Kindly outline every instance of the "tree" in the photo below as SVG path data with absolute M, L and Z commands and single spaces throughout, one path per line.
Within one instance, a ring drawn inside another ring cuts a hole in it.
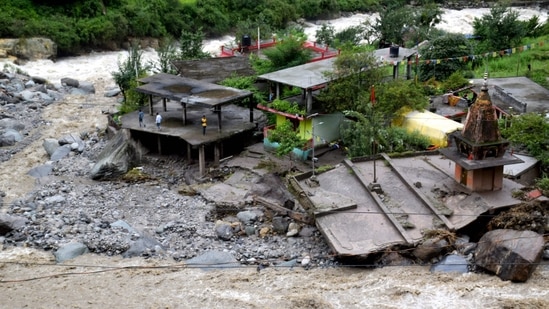
M 390 43 L 400 45 L 404 45 L 404 32 L 412 23 L 413 19 L 412 10 L 406 7 L 406 1 L 402 0 L 392 0 L 387 3 L 386 7 L 381 8 L 378 10 L 379 16 L 376 20 L 376 22 L 373 26 L 377 33 L 379 33 L 378 39 L 379 37 L 380 46 Z
M 201 59 L 210 57 L 210 54 L 203 51 L 203 45 L 204 35 L 200 27 L 197 32 L 192 32 L 183 30 L 179 39 L 180 45 L 180 52 L 176 59 L 180 60 L 190 60 Z
M 251 59 L 252 65 L 257 73 L 262 74 L 272 72 L 286 68 L 292 67 L 307 63 L 312 57 L 310 50 L 303 47 L 306 38 L 303 33 L 296 33 L 283 38 L 280 43 L 276 44 L 273 48 L 265 49 L 263 53 L 267 59 L 262 59 L 258 57 L 252 57 Z
M 328 113 L 336 112 L 346 110 L 361 112 L 366 112 L 361 97 L 368 97 L 370 92 L 370 86 L 381 82 L 381 72 L 377 64 L 372 52 L 360 51 L 343 51 L 339 57 L 335 60 L 334 67 L 334 71 L 326 74 L 328 78 L 332 80 L 329 84 L 327 88 L 323 90 L 317 98 L 320 102 L 323 110 Z
M 414 45 L 428 38 L 435 25 L 441 22 L 442 11 L 436 3 L 430 0 L 420 1 L 421 6 L 412 7 L 407 5 L 405 0 L 392 0 L 384 2 L 386 6 L 378 8 L 379 16 L 373 25 L 365 23 L 366 32 L 377 37 L 380 47 L 390 44 L 394 44 L 404 46 L 410 41 Z
M 392 120 L 400 115 L 399 110 L 403 109 L 412 110 L 416 110 L 423 111 L 429 104 L 428 97 L 424 94 L 422 88 L 413 81 L 393 80 L 393 81 L 381 84 L 377 87 L 376 94 L 376 110 L 389 122 L 384 125 L 389 125 Z
M 482 42 L 479 46 L 481 52 L 486 52 L 507 49 L 515 46 L 519 44 L 522 38 L 527 33 L 523 23 L 518 20 L 519 14 L 517 11 L 511 9 L 504 4 L 498 4 L 490 9 L 490 14 L 483 15 L 482 18 L 474 18 L 473 23 L 474 35 L 481 37 Z
M 332 45 L 334 41 L 335 35 L 335 28 L 334 26 L 323 23 L 319 29 L 317 30 L 315 35 L 317 44 L 318 43 L 328 45 Z
M 144 64 L 142 57 L 143 51 L 136 45 L 132 45 L 128 52 L 129 52 L 128 57 L 124 62 L 118 61 L 118 71 L 110 72 L 115 82 L 121 90 L 124 100 L 123 104 L 121 108 L 121 112 L 128 112 L 136 109 L 145 103 L 145 96 L 133 90 L 137 87 L 137 80 L 142 77 L 145 76 L 150 69 L 149 65 Z
M 342 142 L 347 145 L 349 157 L 360 157 L 374 155 L 381 152 L 392 153 L 420 150 L 425 150 L 430 144 L 429 138 L 417 132 L 407 132 L 405 128 L 388 126 L 386 119 L 388 115 L 384 115 L 382 110 L 378 108 L 378 104 L 366 104 L 368 111 L 364 114 L 350 111 L 346 111 L 345 114 L 349 119 L 342 125 L 341 132 Z
M 159 47 L 157 50 L 158 58 L 158 63 L 152 62 L 150 65 L 154 73 L 161 73 L 176 74 L 177 70 L 173 66 L 171 62 L 177 58 L 177 49 L 174 41 L 170 39 L 160 40 Z
M 443 81 L 456 71 L 465 70 L 467 66 L 468 58 L 465 62 L 461 56 L 472 54 L 472 47 L 467 39 L 462 34 L 453 34 L 449 33 L 434 39 L 420 48 L 420 53 L 422 60 L 421 64 L 419 65 L 420 73 L 420 80 L 425 81 L 434 77 L 436 80 Z
M 434 2 L 428 1 L 421 5 L 419 9 L 415 10 L 412 18 L 413 22 L 413 30 L 410 35 L 407 39 L 411 40 L 414 45 L 418 44 L 424 40 L 428 39 L 431 35 L 436 25 L 442 21 L 442 11 L 438 5 Z

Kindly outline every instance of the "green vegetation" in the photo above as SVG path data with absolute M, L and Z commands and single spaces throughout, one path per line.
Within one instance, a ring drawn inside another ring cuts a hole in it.
M 549 123 L 545 115 L 542 115 L 534 113 L 527 113 L 520 115 L 514 116 L 506 120 L 501 120 L 500 129 L 502 136 L 511 142 L 511 146 L 515 148 L 517 152 L 522 150 L 527 152 L 541 161 L 542 165 L 542 171 L 547 174 L 549 171 Z
M 269 104 L 269 108 L 270 107 L 279 111 L 294 115 L 298 114 L 299 115 L 303 115 L 305 114 L 305 110 L 297 104 L 290 102 L 286 100 L 282 100 L 277 98 L 273 102 Z
M 142 56 L 143 52 L 136 46 L 132 46 L 128 52 L 128 57 L 123 61 L 118 61 L 118 71 L 111 72 L 113 78 L 115 82 L 119 87 L 124 97 L 124 102 L 120 109 L 120 113 L 126 113 L 137 109 L 139 106 L 144 105 L 146 99 L 145 95 L 136 92 L 135 89 L 138 85 L 137 80 L 146 76 L 151 67 L 143 64 Z
M 275 153 L 279 156 L 283 156 L 289 153 L 291 153 L 294 148 L 301 148 L 305 145 L 306 141 L 297 135 L 294 130 L 294 126 L 290 120 L 286 120 L 284 123 L 277 125 L 275 129 L 269 131 L 269 135 L 268 137 L 271 142 L 280 144 Z

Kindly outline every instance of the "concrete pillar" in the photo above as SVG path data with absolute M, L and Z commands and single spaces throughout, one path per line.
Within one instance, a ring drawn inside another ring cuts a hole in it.
M 219 166 L 220 158 L 221 157 L 222 145 L 221 143 L 216 143 L 214 146 L 214 166 L 217 167 Z
M 187 104 L 183 103 L 182 106 L 183 104 L 183 113 L 182 117 L 183 121 L 183 125 L 186 126 L 187 124 Z
M 190 162 L 191 162 L 192 158 L 192 148 L 190 143 L 187 143 L 187 161 Z
M 307 101 L 306 105 L 307 107 L 306 114 L 310 114 L 312 110 L 312 104 L 313 100 L 312 89 L 308 88 L 307 90 L 306 88 L 306 101 Z
M 397 79 L 398 77 L 398 62 L 394 65 L 393 66 L 393 79 Z
M 153 102 L 152 95 L 149 95 L 149 114 L 152 115 L 153 115 Z
M 222 120 L 222 115 L 221 106 L 216 106 L 215 109 L 217 111 L 218 125 L 218 132 L 221 132 L 222 128 L 222 123 L 221 118 Z
M 162 153 L 162 150 L 161 135 L 157 135 L 157 142 L 158 152 L 161 156 Z
M 163 100 L 163 111 L 166 112 L 167 111 L 166 102 L 167 101 L 166 98 L 161 99 Z
M 253 113 L 254 103 L 253 96 L 252 94 L 249 98 L 249 120 L 252 124 L 254 121 Z
M 199 173 L 201 177 L 205 176 L 206 175 L 206 171 L 205 152 L 205 147 L 204 145 L 200 145 L 199 148 Z

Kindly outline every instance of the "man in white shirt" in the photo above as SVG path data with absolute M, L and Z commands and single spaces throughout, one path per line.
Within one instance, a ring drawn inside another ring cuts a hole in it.
M 160 127 L 162 119 L 162 117 L 158 112 L 156 115 L 156 124 L 159 131 L 161 127 Z

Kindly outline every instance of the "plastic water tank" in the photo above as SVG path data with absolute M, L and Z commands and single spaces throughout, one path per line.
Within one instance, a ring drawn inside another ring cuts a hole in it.
M 395 58 L 399 56 L 399 47 L 398 45 L 394 45 L 389 47 L 389 55 L 391 58 Z
M 243 35 L 242 38 L 242 47 L 247 47 L 251 46 L 251 37 L 248 35 Z

